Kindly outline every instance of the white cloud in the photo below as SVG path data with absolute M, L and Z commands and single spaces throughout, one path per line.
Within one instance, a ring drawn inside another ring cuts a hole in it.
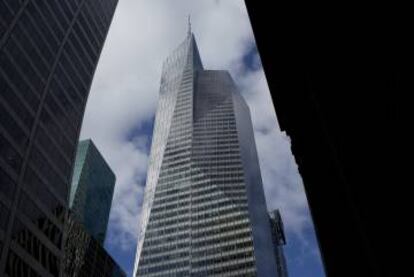
M 209 69 L 229 69 L 239 84 L 251 108 L 259 156 L 269 207 L 282 209 L 285 224 L 288 229 L 300 233 L 307 221 L 306 212 L 306 201 L 295 163 L 291 155 L 289 142 L 279 131 L 267 86 L 262 70 L 247 72 L 242 65 L 242 57 L 252 46 L 253 36 L 243 0 L 214 1 L 172 0 L 120 0 L 97 70 L 88 102 L 82 130 L 81 138 L 92 138 L 115 172 L 117 179 L 111 214 L 109 243 L 129 249 L 135 249 L 138 220 L 142 198 L 148 154 L 148 134 L 138 130 L 154 116 L 157 100 L 162 61 L 185 37 L 187 30 L 187 15 L 191 14 L 193 31 L 196 37 L 204 66 Z
M 238 68 L 237 81 L 245 98 L 249 105 L 255 132 L 255 137 L 266 197 L 269 210 L 280 208 L 287 231 L 291 231 L 298 235 L 302 232 L 306 226 L 310 224 L 306 197 L 296 163 L 290 149 L 290 139 L 285 133 L 280 131 L 272 101 L 263 70 L 249 71 L 242 67 Z M 253 62 L 260 62 L 260 58 L 254 57 Z

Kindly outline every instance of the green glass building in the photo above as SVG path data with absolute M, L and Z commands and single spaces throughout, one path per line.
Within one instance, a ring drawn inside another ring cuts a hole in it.
M 108 223 L 114 188 L 116 178 L 113 172 L 92 141 L 90 139 L 79 142 L 74 170 L 70 195 L 69 206 L 76 221 L 82 224 L 90 235 L 102 244 L 104 243 Z

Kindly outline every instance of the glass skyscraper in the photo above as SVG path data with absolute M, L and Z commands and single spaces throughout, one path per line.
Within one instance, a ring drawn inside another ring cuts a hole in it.
M 84 226 L 88 233 L 98 241 L 102 246 L 104 242 L 107 228 L 112 201 L 115 183 L 115 176 L 111 169 L 93 143 L 91 139 L 80 141 L 78 147 L 70 194 L 69 207 L 75 219 Z
M 70 185 L 78 138 L 86 102 L 92 80 L 102 47 L 116 7 L 117 0 L 69 0 L 0 0 L 0 276 L 58 276 L 61 262 L 64 232 L 64 215 L 68 207 Z
M 144 201 L 142 210 L 135 265 L 134 276 L 277 276 L 276 266 L 269 217 L 267 212 L 249 108 L 240 94 L 228 71 L 204 70 L 193 34 L 189 31 L 185 41 L 164 61 L 160 89 L 160 94 L 154 129 Z

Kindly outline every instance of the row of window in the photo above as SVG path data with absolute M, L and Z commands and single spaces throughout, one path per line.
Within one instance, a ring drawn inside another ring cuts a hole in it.
M 140 263 L 141 266 L 144 266 L 148 264 L 164 263 L 173 260 L 180 260 L 185 259 L 189 257 L 189 252 L 175 252 L 177 253 L 173 253 L 156 257 L 153 257 L 149 258 L 144 256 Z
M 203 238 L 220 235 L 225 235 L 225 233 L 231 232 L 233 233 L 238 230 L 247 229 L 249 228 L 250 224 L 248 223 L 243 222 L 239 223 L 240 222 L 234 222 L 237 224 L 227 225 L 223 225 L 214 226 L 214 228 L 204 231 L 196 232 L 198 231 L 192 232 L 192 238 L 198 239 Z M 223 246 L 221 251 L 229 251 L 235 249 L 237 249 L 235 244 L 233 245 L 228 245 L 224 247 Z M 203 251 L 198 254 L 200 255 L 204 253 L 208 256 L 207 251 Z
M 10 250 L 8 254 L 5 273 L 9 276 L 20 277 L 24 277 L 28 276 L 33 277 L 42 277 L 37 273 L 13 251 Z M 19 2 L 15 0 L 11 0 L 17 2 Z
M 241 260 L 253 257 L 253 251 L 242 251 L 242 252 L 235 254 L 230 255 L 226 255 L 222 252 L 223 255 L 216 257 L 208 259 L 202 259 L 191 264 L 195 266 L 195 267 L 199 267 L 212 265 L 216 265 L 221 263 L 225 263 L 230 261 Z
M 174 159 L 176 160 L 170 159 L 172 160 L 163 161 L 162 165 L 161 170 L 163 170 L 163 168 L 168 168 L 182 166 L 190 162 L 191 161 L 190 157 L 186 157 L 182 159 Z
M 225 125 L 235 125 L 237 121 L 233 118 L 223 118 L 209 119 L 205 117 L 203 118 L 195 121 L 194 124 L 194 132 L 198 132 L 202 131 L 209 132 L 217 130 L 221 130 Z
M 186 232 L 182 233 L 174 234 L 170 235 L 161 237 L 145 237 L 144 246 L 153 246 L 165 244 L 174 244 L 178 242 L 187 241 L 190 239 L 190 233 Z
M 256 275 L 254 267 L 255 266 L 254 261 L 244 261 L 244 260 L 239 262 L 228 265 L 220 265 L 214 268 L 208 269 L 204 269 L 200 271 L 194 272 L 191 273 L 191 276 L 198 277 L 217 276 L 221 276 L 227 273 L 233 272 L 237 272 L 238 274 L 237 276 L 251 277 L 255 277 Z
M 184 223 L 189 221 L 191 219 L 190 218 L 187 213 L 183 215 L 180 215 L 176 217 L 172 218 L 164 218 L 164 217 L 159 220 L 155 220 L 150 217 L 149 226 L 148 224 L 147 228 L 155 228 L 169 226 L 179 225 L 184 224 Z
M 10 135 L 15 139 L 19 146 L 23 146 L 26 141 L 24 137 L 21 137 L 22 133 L 27 133 L 34 119 L 33 115 L 22 103 L 19 98 L 11 88 L 4 77 L 3 78 L 2 73 L 0 70 L 0 89 L 1 93 L 0 98 L 0 105 L 1 109 L 5 111 L 1 115 L 0 122 L 5 128 Z M 18 142 L 22 142 L 21 144 Z
M 214 178 L 215 174 L 221 174 L 221 172 L 225 172 L 226 174 L 241 173 L 243 169 L 240 165 L 229 165 L 216 167 L 214 166 L 199 166 L 199 165 L 196 167 L 204 172 L 206 178 Z
M 139 267 L 138 271 L 138 275 L 143 276 L 147 274 L 151 274 L 152 273 L 165 271 L 174 270 L 174 274 L 178 274 L 174 276 L 186 276 L 188 271 L 189 270 L 183 270 L 180 268 L 184 268 L 189 266 L 189 261 L 184 261 L 182 262 L 176 262 L 168 264 L 160 265 L 153 267 Z
M 159 175 L 159 178 L 162 179 L 163 177 L 170 176 L 170 177 L 178 173 L 182 173 L 186 172 L 190 170 L 190 165 L 188 164 L 183 165 L 185 166 L 175 167 L 170 167 L 162 169 Z
M 63 89 L 59 89 L 56 81 L 53 79 L 49 87 L 49 91 L 45 98 L 45 106 L 50 112 L 56 120 L 57 122 L 61 123 L 60 126 L 64 126 L 64 130 L 66 131 L 66 137 L 69 139 L 76 138 L 77 134 L 77 130 L 79 125 L 81 116 L 77 109 L 75 109 L 73 105 L 67 96 Z M 65 151 L 66 156 L 71 158 L 71 152 Z M 63 135 L 61 139 L 64 139 Z
M 178 233 L 186 231 L 191 229 L 191 224 L 189 223 L 183 223 L 185 224 L 174 226 L 170 226 L 165 228 L 157 229 L 153 228 L 146 230 L 145 235 L 145 237 L 149 236 L 152 237 L 168 235 L 175 233 Z
M 186 132 L 191 129 L 192 124 L 191 120 L 187 119 L 183 120 L 179 120 L 173 121 L 171 123 L 170 131 L 170 135 L 174 135 L 178 133 L 180 134 L 184 132 Z
M 8 74 L 9 78 L 15 83 L 22 79 L 22 75 L 28 80 L 28 84 L 34 89 L 29 90 L 34 92 L 39 98 L 42 93 L 45 83 L 45 79 L 39 75 L 38 70 L 34 67 L 33 62 L 21 49 L 17 44 L 13 38 L 8 40 L 3 49 L 4 53 L 9 57 L 5 59 L 13 60 L 10 66 L 6 64 L 7 68 L 2 65 L 4 71 Z M 9 71 L 10 67 L 17 67 L 19 72 L 17 72 L 14 70 Z M 23 91 L 20 92 L 23 93 Z
M 217 128 L 200 129 L 195 132 L 194 133 L 194 137 L 197 138 L 203 138 L 213 136 L 222 136 L 232 134 L 237 134 L 237 130 L 234 128 L 236 127 L 224 129 L 223 127 Z M 224 126 L 227 127 L 229 126 Z
M 224 225 L 227 223 L 241 221 L 247 219 L 245 218 L 249 218 L 249 214 L 245 211 L 244 211 L 237 210 L 232 213 L 225 214 L 217 216 L 202 220 L 195 220 L 191 221 L 191 224 L 198 227 L 199 228 L 203 228 L 208 227 L 214 224 L 217 225 Z
M 9 83 L 8 78 L 0 71 L 0 89 L 1 93 L 0 97 L 0 101 L 5 101 L 9 107 L 13 110 L 17 120 L 20 120 L 22 124 L 27 128 L 29 128 L 32 126 L 34 119 L 34 113 L 32 109 L 36 107 L 31 107 L 27 104 L 25 100 L 23 100 L 22 94 L 18 93 L 17 90 L 13 84 Z
M 243 197 L 246 195 L 244 183 L 234 184 L 230 182 L 226 184 L 221 184 L 213 181 L 212 185 L 197 186 L 195 189 L 192 189 L 192 201 L 198 201 L 198 199 L 202 199 L 207 198 L 213 195 L 223 195 L 223 194 L 228 197 Z
M 16 188 L 16 184 L 12 178 L 7 174 L 4 171 L 0 165 L 0 185 L 1 183 L 0 190 L 0 194 L 1 194 L 11 201 L 13 199 Z M 0 145 L 2 145 L 1 136 L 0 134 Z M 4 152 L 0 150 L 2 154 Z M 1 146 L 0 148 L 1 150 Z
M 206 178 L 215 179 L 236 179 L 243 178 L 243 176 L 244 176 L 242 171 L 238 172 L 226 172 L 219 174 L 211 174 L 213 173 L 208 174 L 208 177 L 204 176 L 200 177 L 194 177 L 193 176 L 192 181 L 196 182 L 202 180 Z
M 45 181 L 29 166 L 26 169 L 24 178 L 25 188 L 29 193 L 32 197 L 39 199 L 42 204 L 43 210 L 47 213 L 50 220 L 54 221 L 56 225 L 63 224 L 63 218 L 62 211 L 66 203 L 65 199 L 62 199 L 59 194 L 55 190 L 55 188 Z
M 163 201 L 172 201 L 176 199 L 183 199 L 190 196 L 188 189 L 185 187 L 181 187 L 183 188 L 175 188 L 171 190 L 165 191 L 159 191 L 161 192 L 156 191 L 155 194 L 155 199 L 154 203 L 156 203 L 158 201 L 162 202 Z
M 187 150 L 190 148 L 191 142 L 191 136 L 187 136 L 189 135 L 185 136 L 170 137 L 167 143 L 167 146 L 164 153 L 166 154 L 164 155 L 171 155 L 171 153 L 175 153 L 183 150 Z
M 49 217 L 45 215 L 33 201 L 23 191 L 19 203 L 19 208 L 22 213 L 29 219 L 44 236 L 58 248 L 60 248 L 62 240 L 62 229 L 61 225 L 57 225 L 51 221 Z M 64 208 L 60 205 L 55 207 L 56 211 L 61 213 L 63 218 Z M 14 236 L 19 235 L 19 228 L 13 231 Z
M 239 146 L 237 141 L 232 141 L 228 140 L 230 141 L 224 141 L 226 142 L 219 141 L 213 144 L 211 143 L 203 143 L 193 142 L 193 147 L 192 149 L 195 156 L 199 155 L 200 156 L 210 155 L 221 156 L 220 158 L 224 158 L 219 154 L 223 152 L 221 151 L 216 151 L 219 150 L 238 150 Z
M 239 160 L 215 160 L 203 159 L 199 159 L 195 164 L 200 167 L 202 168 L 207 167 L 229 167 L 239 165 L 241 165 L 241 161 Z M 240 152 L 236 150 L 232 150 L 226 152 L 224 151 L 219 153 L 226 154 L 235 154 Z
M 67 172 L 71 172 L 71 161 L 66 155 L 62 153 L 61 147 L 56 146 L 56 144 L 40 125 L 37 129 L 34 139 L 36 143 L 46 154 L 53 162 L 53 163 L 63 175 Z M 70 147 L 66 146 L 67 149 L 70 149 Z
M 199 199 L 199 201 L 203 200 L 203 205 L 192 205 L 192 209 L 191 210 L 192 214 L 198 214 L 206 210 L 216 210 L 225 206 L 232 206 L 237 205 L 238 209 L 239 208 L 247 209 L 247 199 L 236 199 L 228 198 L 228 196 L 224 194 L 224 195 L 219 196 L 218 194 L 217 196 L 217 200 L 205 199 Z
M 63 131 L 66 130 L 70 130 L 70 128 L 66 128 L 57 120 L 61 117 L 55 115 L 50 112 L 46 105 L 42 110 L 40 117 L 41 126 L 43 126 L 43 130 L 40 128 L 37 129 L 37 135 L 41 136 L 40 132 L 45 132 L 46 129 L 48 133 L 44 135 L 52 138 L 58 147 L 64 154 L 67 161 L 71 160 L 75 146 L 75 143 L 77 136 L 76 132 Z M 67 135 L 70 134 L 70 137 Z
M 6 139 L 4 132 L 3 134 L 2 126 L 0 126 L 0 159 L 4 161 L 4 162 L 15 174 L 19 174 L 22 163 L 22 156 L 19 151 L 17 151 L 15 147 L 10 143 L 10 139 Z M 5 117 L 4 115 L 8 113 L 7 112 L 5 113 L 0 113 L 0 124 L 4 123 L 2 122 Z M 25 139 L 24 143 L 28 142 L 27 141 L 27 136 L 26 136 L 22 133 L 19 134 L 22 135 L 21 139 Z M 13 124 L 13 121 L 9 122 Z
M 17 219 L 16 218 L 13 228 L 13 240 L 28 253 L 38 262 L 53 276 L 58 276 L 59 272 L 59 260 L 57 256 L 50 251 L 32 232 Z
M 158 179 L 161 180 L 165 182 L 169 182 L 174 181 L 183 180 L 183 181 L 188 178 L 192 176 L 191 175 L 190 171 L 186 171 L 188 172 L 182 172 L 177 174 L 173 176 L 170 175 L 162 176 Z
M 199 120 L 195 121 L 194 124 L 194 130 L 204 130 L 220 128 L 219 126 L 229 124 L 229 125 L 233 124 L 237 124 L 234 116 L 223 117 L 211 118 L 207 118 L 207 116 Z
M 210 221 L 201 222 L 197 221 L 195 222 L 191 222 L 191 228 L 195 230 L 201 230 L 199 231 L 209 230 L 213 228 L 216 228 L 216 226 L 231 226 L 240 224 L 249 223 L 249 221 L 248 214 L 244 213 L 240 213 L 232 216 L 219 218 L 216 218 Z M 219 246 L 231 244 L 233 244 L 236 242 L 228 241 L 223 241 L 216 245 Z M 201 251 L 202 248 L 197 248 Z
M 230 162 L 240 162 L 241 158 L 239 150 L 231 149 L 229 150 L 224 150 L 220 151 L 210 152 L 207 154 L 197 155 L 195 153 L 192 157 L 192 161 L 197 162 L 201 162 L 205 161 L 212 162 L 219 162 L 219 161 L 232 163 Z M 224 155 L 220 155 L 221 153 L 226 154 Z
M 189 211 L 189 207 L 184 207 L 186 206 L 182 207 L 179 207 L 181 208 L 176 210 L 165 212 L 165 210 L 160 210 L 154 211 L 156 212 L 151 211 L 151 215 L 150 219 L 151 221 L 155 221 L 165 219 L 167 218 L 170 219 L 182 216 L 184 214 L 188 214 L 190 210 Z
M 174 109 L 174 112 L 189 111 L 187 110 L 192 109 L 192 99 L 188 99 L 184 100 L 180 99 L 182 101 L 177 102 Z
M 229 181 L 225 184 L 221 184 L 218 188 L 216 183 L 202 183 L 190 185 L 172 190 L 168 191 L 167 194 L 170 197 L 162 198 L 156 197 L 153 203 L 152 207 L 158 209 L 158 207 L 162 207 L 170 205 L 176 205 L 177 207 L 183 203 L 187 203 L 185 199 L 189 197 L 191 191 L 192 199 L 192 203 L 196 205 L 205 201 L 211 201 L 213 198 L 226 196 L 232 198 L 245 197 L 245 187 L 243 183 L 236 183 Z M 157 195 L 161 195 L 161 193 L 158 193 L 159 190 L 157 186 Z
M 192 111 L 191 107 L 186 108 L 188 109 L 177 110 L 177 109 L 174 110 L 173 121 L 176 120 L 182 120 L 186 118 L 191 118 L 191 111 Z M 180 96 L 177 100 L 177 101 L 181 102 Z M 187 99 L 183 99 L 182 101 L 186 102 L 188 101 Z
M 220 206 L 214 209 L 205 210 L 201 212 L 197 213 L 191 213 L 191 220 L 192 222 L 201 221 L 206 221 L 212 219 L 223 217 L 224 217 L 230 214 L 238 213 L 242 212 L 247 213 L 247 209 L 243 209 L 243 207 L 235 206 Z
M 9 209 L 4 205 L 0 202 L 0 230 L 6 231 L 8 221 L 9 217 Z
M 190 149 L 186 150 L 188 151 L 175 153 L 172 155 L 164 155 L 162 161 L 165 162 L 172 162 L 184 159 L 190 157 L 191 151 L 190 153 Z
M 160 205 L 153 205 L 151 209 L 151 214 L 155 214 L 159 212 L 166 211 L 171 211 L 178 208 L 182 208 L 187 206 L 191 203 L 189 202 L 191 201 L 185 200 L 181 201 L 178 201 L 174 203 L 170 204 L 167 204 L 163 203 Z
M 67 176 L 63 176 L 56 171 L 52 166 L 52 162 L 46 158 L 44 154 L 35 147 L 33 147 L 29 157 L 29 162 L 32 167 L 36 169 L 38 173 L 42 176 L 44 180 L 48 180 L 49 184 L 54 186 L 55 190 L 59 195 L 61 199 L 67 199 L 68 192 L 68 188 L 69 180 L 71 172 L 65 172 Z
M 196 107 L 198 103 L 199 104 L 203 105 L 205 102 L 207 105 L 206 109 L 207 107 L 209 112 L 206 116 L 208 117 L 213 116 L 217 116 L 221 115 L 223 116 L 227 116 L 234 113 L 232 103 L 230 102 L 224 103 L 220 103 L 222 101 L 222 96 L 218 96 L 220 97 L 203 97 L 203 99 L 196 99 Z M 219 106 L 216 105 L 220 102 Z M 211 109 L 209 109 L 208 108 L 210 105 Z M 215 105 L 213 106 L 212 104 L 217 104 Z
M 224 134 L 216 133 L 218 134 L 213 134 L 200 136 L 196 137 L 194 134 L 193 139 L 193 145 L 197 146 L 200 148 L 208 148 L 206 147 L 212 148 L 216 147 L 218 145 L 222 145 L 229 142 L 236 146 L 238 145 L 238 136 L 236 135 L 232 135 Z
M 147 246 L 143 248 L 141 255 L 141 257 L 148 255 L 154 255 L 162 253 L 170 252 L 179 251 L 187 249 L 189 250 L 190 248 L 190 243 L 188 242 L 180 242 L 176 244 L 163 245 L 151 246 Z

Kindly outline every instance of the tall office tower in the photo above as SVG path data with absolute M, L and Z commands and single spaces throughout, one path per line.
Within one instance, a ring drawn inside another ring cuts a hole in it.
M 115 175 L 98 150 L 91 140 L 84 140 L 79 143 L 76 158 L 70 194 L 69 206 L 74 218 L 85 227 L 86 231 L 102 245 L 104 243 L 112 200 L 115 182 Z
M 189 31 L 186 39 L 164 62 L 160 88 L 160 96 L 155 122 L 144 201 L 142 210 L 134 276 L 276 276 L 276 267 L 270 228 L 249 109 L 236 87 L 228 71 L 204 70 L 202 64 L 193 34 Z
M 63 215 L 68 206 L 70 184 L 80 127 L 91 83 L 101 50 L 118 0 L 73 0 L 69 1 L 55 0 L 0 0 L 0 276 L 57 276 L 62 255 L 62 238 L 64 223 Z
M 283 222 L 279 210 L 275 210 L 269 214 L 270 223 L 272 228 L 272 238 L 274 247 L 277 269 L 279 277 L 288 277 L 288 273 L 286 261 L 283 248 L 286 244 L 286 240 L 284 231 Z

